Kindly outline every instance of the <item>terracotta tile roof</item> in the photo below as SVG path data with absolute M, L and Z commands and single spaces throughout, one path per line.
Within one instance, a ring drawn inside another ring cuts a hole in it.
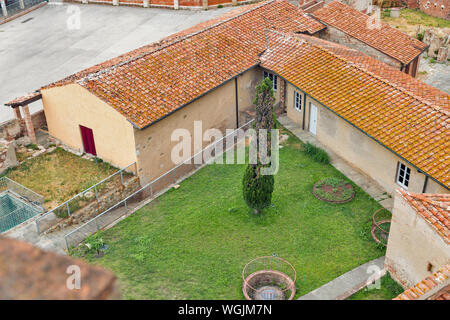
M 259 56 L 265 49 L 264 29 L 273 29 L 281 31 L 302 32 L 312 34 L 323 29 L 324 25 L 318 22 L 290 3 L 279 0 L 273 0 L 240 8 L 220 18 L 199 25 L 167 38 L 156 44 L 149 45 L 81 72 L 52 85 L 49 87 L 70 83 L 75 81 L 112 106 L 131 121 L 137 128 L 142 128 L 162 118 L 234 77 L 259 63 Z
M 322 47 L 345 59 L 355 63 L 370 72 L 386 80 L 391 83 L 408 91 L 412 94 L 425 100 L 434 105 L 447 108 L 450 110 L 450 95 L 436 88 L 408 75 L 394 68 L 357 50 L 332 42 L 321 39 L 303 35 L 295 35 L 299 38 Z
M 361 41 L 393 58 L 405 64 L 409 63 L 425 49 L 427 45 L 407 35 L 383 22 L 380 22 L 380 28 L 373 28 L 368 21 L 369 16 L 351 7 L 337 1 L 333 1 L 324 7 L 314 12 L 314 16 L 322 22 L 339 30 Z
M 440 269 L 432 275 L 426 278 L 412 287 L 406 290 L 395 298 L 392 300 L 415 300 L 423 298 L 424 296 L 428 299 L 435 300 L 450 300 L 450 264 L 447 264 Z M 429 297 L 430 291 L 439 286 L 443 289 L 438 290 L 437 294 L 435 293 Z
M 25 105 L 26 105 L 33 102 L 38 100 L 41 99 L 41 93 L 36 91 L 37 92 L 30 93 L 25 95 L 21 97 L 16 98 L 6 103 L 4 104 L 8 106 L 15 107 Z
M 404 191 L 403 189 L 398 189 L 398 191 L 405 200 L 410 204 L 412 208 L 430 224 L 445 241 L 448 245 L 450 242 L 450 194 L 421 194 Z
M 327 47 L 335 46 L 334 51 L 323 45 L 319 45 L 317 40 L 311 37 L 282 34 L 278 32 L 269 32 L 268 37 L 269 48 L 261 57 L 261 66 L 275 72 L 285 79 L 382 144 L 448 188 L 450 187 L 450 176 L 449 172 L 450 162 L 449 148 L 450 142 L 449 135 L 450 121 L 448 108 L 435 105 L 416 93 L 420 93 L 419 87 L 411 91 L 419 82 L 408 76 L 411 82 L 407 82 L 405 77 L 395 74 L 400 72 L 369 57 L 364 58 L 364 63 L 358 64 L 358 59 L 349 58 L 354 51 L 348 51 L 344 56 L 344 47 L 328 42 Z M 365 69 L 369 61 L 379 68 L 385 67 L 377 71 Z M 440 91 L 439 98 L 432 101 L 449 100 L 450 96 Z M 387 79 L 380 76 L 387 72 Z M 312 41 L 304 41 L 307 37 Z M 410 87 L 404 85 L 405 80 Z M 336 50 L 342 52 L 337 55 Z M 402 80 L 397 82 L 396 77 Z

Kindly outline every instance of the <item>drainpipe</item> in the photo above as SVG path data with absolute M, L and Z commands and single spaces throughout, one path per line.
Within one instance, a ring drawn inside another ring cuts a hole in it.
M 426 191 L 428 180 L 429 176 L 427 175 L 425 175 L 425 178 L 423 188 L 422 193 L 425 193 Z
M 21 9 L 22 9 L 26 8 L 24 6 L 24 0 L 19 0 L 19 5 Z
M 7 17 L 8 13 L 7 12 L 5 0 L 0 0 L 0 5 L 2 9 L 3 16 Z
M 305 121 L 306 105 L 306 93 L 304 93 L 303 98 L 303 115 L 302 126 L 302 130 L 305 130 Z
M 239 128 L 239 112 L 238 95 L 238 79 L 236 76 L 235 81 L 235 98 L 236 116 L 236 128 Z

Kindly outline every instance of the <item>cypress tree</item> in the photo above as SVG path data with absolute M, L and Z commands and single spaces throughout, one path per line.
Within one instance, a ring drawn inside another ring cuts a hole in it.
M 260 155 L 261 150 L 258 150 L 257 163 L 248 165 L 245 171 L 243 179 L 243 196 L 246 203 L 253 210 L 255 214 L 259 214 L 262 210 L 271 204 L 272 195 L 274 187 L 274 175 L 261 175 L 261 168 L 266 167 L 270 167 L 270 163 L 262 165 Z M 276 129 L 276 124 L 273 112 L 273 106 L 275 99 L 270 78 L 265 78 L 256 88 L 256 95 L 254 102 L 256 109 L 256 118 L 253 126 L 256 132 L 256 146 L 260 147 L 259 138 L 259 130 L 266 129 L 268 134 L 267 141 L 267 156 L 271 157 L 271 144 L 270 135 L 271 129 Z

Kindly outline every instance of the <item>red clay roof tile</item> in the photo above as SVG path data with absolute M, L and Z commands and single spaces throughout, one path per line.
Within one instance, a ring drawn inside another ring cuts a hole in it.
M 319 10 L 315 11 L 313 15 L 322 22 L 339 30 L 357 39 L 399 61 L 404 64 L 408 64 L 424 50 L 428 46 L 418 40 L 411 37 L 383 22 L 380 22 L 380 28 L 373 28 L 368 22 L 369 16 L 357 10 L 338 1 L 333 1 Z
M 450 112 L 448 106 L 450 95 L 429 86 L 387 65 L 353 50 L 327 41 L 303 35 L 285 34 L 273 31 L 268 34 L 269 47 L 261 57 L 261 66 L 273 71 L 309 95 L 418 168 L 448 188 L 450 187 L 450 178 L 449 169 L 450 165 L 449 144 Z M 431 98 L 429 92 L 434 92 Z
M 450 194 L 421 194 L 409 192 L 399 188 L 398 191 L 403 198 L 410 204 L 413 209 L 429 223 L 444 240 L 448 244 L 450 244 Z

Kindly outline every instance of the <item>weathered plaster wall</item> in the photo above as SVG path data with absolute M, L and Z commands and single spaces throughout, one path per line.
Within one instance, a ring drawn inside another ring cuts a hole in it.
M 408 190 L 414 192 L 422 192 L 425 176 L 416 169 L 402 160 L 393 153 L 349 123 L 338 116 L 317 101 L 308 96 L 306 98 L 306 108 L 303 108 L 305 115 L 305 130 L 309 130 L 309 112 L 311 103 L 317 106 L 318 110 L 316 138 L 322 143 L 327 146 L 353 166 L 371 177 L 389 193 L 393 193 L 395 189 L 399 187 L 396 182 L 397 165 L 400 160 L 411 168 L 411 176 Z M 291 84 L 288 84 L 287 107 L 287 113 L 288 117 L 302 126 L 302 122 L 303 114 L 294 109 L 293 91 L 296 90 Z M 429 178 L 426 191 L 428 193 L 449 193 L 449 191 L 431 179 Z
M 50 135 L 60 140 L 65 144 L 74 149 L 83 150 L 83 145 L 79 125 L 91 128 L 93 132 L 96 150 L 99 157 L 112 164 L 119 167 L 124 167 L 136 161 L 133 127 L 123 116 L 110 106 L 89 92 L 89 91 L 77 84 L 70 84 L 65 86 L 42 90 L 42 98 L 49 131 Z
M 444 240 L 426 220 L 420 216 L 397 192 L 394 201 L 394 207 L 387 248 L 385 264 L 390 273 L 393 278 L 405 287 L 411 287 L 437 270 L 444 265 L 450 263 L 450 245 L 446 244 Z M 431 264 L 431 270 L 428 272 L 429 264 Z
M 362 52 L 376 59 L 394 67 L 400 70 L 402 64 L 398 61 L 362 42 L 331 26 L 327 26 L 327 28 L 319 33 L 319 37 L 323 39 L 341 44 L 357 50 Z
M 138 173 L 141 179 L 141 184 L 143 185 L 158 177 L 172 168 L 176 165 L 171 158 L 171 154 L 173 147 L 179 143 L 178 141 L 171 142 L 171 138 L 172 132 L 176 129 L 187 129 L 192 137 L 191 142 L 191 154 L 201 150 L 194 150 L 193 146 L 194 136 L 194 121 L 202 121 L 202 131 L 212 128 L 217 128 L 223 133 L 228 129 L 236 129 L 235 79 L 233 79 L 165 118 L 143 130 L 135 130 L 135 137 L 137 154 Z M 254 95 L 254 88 L 258 81 L 262 80 L 262 73 L 259 69 L 253 68 L 238 77 L 239 112 L 248 109 L 252 106 L 252 102 Z M 204 140 L 203 147 L 211 143 Z M 240 125 L 244 124 L 240 121 Z

